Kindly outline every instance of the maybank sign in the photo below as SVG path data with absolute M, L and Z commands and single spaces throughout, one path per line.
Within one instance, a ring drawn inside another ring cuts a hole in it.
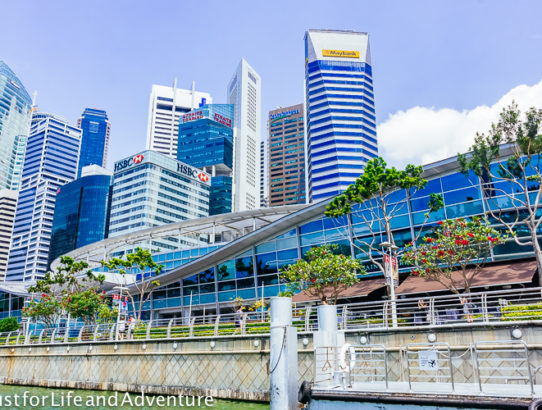
M 329 57 L 348 58 L 359 58 L 360 56 L 359 51 L 337 50 L 333 50 L 325 49 L 323 50 L 322 51 L 322 56 L 325 57 Z

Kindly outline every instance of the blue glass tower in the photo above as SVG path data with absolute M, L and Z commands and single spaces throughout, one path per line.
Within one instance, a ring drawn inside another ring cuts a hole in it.
M 190 165 L 199 168 L 212 175 L 209 205 L 209 215 L 228 213 L 232 211 L 232 175 L 233 153 L 233 126 L 234 106 L 230 104 L 208 104 L 181 116 L 179 122 L 178 144 L 177 159 Z
M 24 162 L 15 218 L 6 276 L 6 280 L 25 281 L 32 281 L 43 277 L 47 270 L 51 231 L 57 191 L 60 187 L 76 178 L 81 138 L 81 130 L 68 124 L 65 120 L 50 114 L 40 113 L 33 113 L 30 131 Z
M 58 189 L 56 197 L 56 203 L 53 220 L 51 241 L 49 253 L 49 263 L 72 250 L 107 238 L 109 226 L 109 213 L 111 198 L 112 179 L 113 173 L 97 166 L 84 167 L 82 176 L 76 180 L 65 185 Z
M 83 167 L 89 165 L 98 165 L 102 167 L 106 166 L 111 126 L 105 110 L 86 108 L 81 116 L 78 120 L 78 126 L 83 132 L 82 136 L 80 157 L 77 176 L 80 176 Z
M 6 189 L 15 190 L 19 189 L 22 168 L 30 124 L 32 102 L 30 97 L 21 82 L 12 71 L 4 62 L 0 60 L 0 189 Z
M 308 191 L 310 203 L 342 192 L 359 177 L 366 163 L 378 155 L 372 76 L 369 42 L 367 33 L 329 30 L 309 30 L 305 36 L 305 104 L 306 108 Z

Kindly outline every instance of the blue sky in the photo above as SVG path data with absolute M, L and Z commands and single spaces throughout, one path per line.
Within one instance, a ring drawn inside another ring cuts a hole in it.
M 212 93 L 215 102 L 225 102 L 226 86 L 240 59 L 244 57 L 262 77 L 263 124 L 268 110 L 302 102 L 304 69 L 303 36 L 307 28 L 349 29 L 370 32 L 377 119 L 383 126 L 383 153 L 389 144 L 418 135 L 427 115 L 412 115 L 412 108 L 422 107 L 430 114 L 437 113 L 435 138 L 444 140 L 452 137 L 438 133 L 441 113 L 476 113 L 479 107 L 493 106 L 516 86 L 533 87 L 542 80 L 542 2 L 534 0 L 481 1 L 319 1 L 118 1 L 20 1 L 2 0 L 0 56 L 17 74 L 30 93 L 37 89 L 39 109 L 60 115 L 74 123 L 85 107 L 106 108 L 112 123 L 110 163 L 144 148 L 148 113 L 148 101 L 151 84 L 172 84 L 174 76 L 185 89 L 195 80 L 197 89 Z M 402 136 L 405 125 L 398 121 L 398 113 L 406 113 L 412 128 Z M 413 153 L 412 161 L 422 159 Z M 475 126 L 486 123 L 474 121 Z

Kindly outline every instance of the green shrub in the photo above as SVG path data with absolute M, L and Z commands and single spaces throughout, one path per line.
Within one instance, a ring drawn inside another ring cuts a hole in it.
M 17 319 L 14 317 L 9 317 L 1 320 L 0 321 L 0 332 L 6 332 L 15 331 L 19 329 L 19 325 Z
M 529 305 L 512 305 L 501 308 L 502 315 L 501 317 L 501 321 L 531 320 L 542 320 L 542 302 Z

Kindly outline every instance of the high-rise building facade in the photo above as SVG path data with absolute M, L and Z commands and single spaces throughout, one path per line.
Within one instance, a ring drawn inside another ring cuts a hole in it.
M 0 189 L 6 189 L 15 190 L 19 189 L 23 162 L 30 125 L 32 101 L 28 93 L 21 82 L 4 61 L 0 60 Z
M 6 280 L 31 281 L 42 278 L 48 268 L 48 258 L 56 196 L 59 188 L 75 179 L 77 173 L 78 161 L 82 132 L 79 128 L 69 125 L 67 121 L 50 114 L 40 113 L 34 113 L 32 119 L 24 163 L 10 250 Z
M 0 281 L 4 281 L 6 272 L 12 233 L 14 220 L 15 216 L 18 192 L 13 190 L 4 189 L 0 189 Z
M 260 207 L 265 208 L 269 206 L 268 201 L 268 192 L 267 175 L 268 175 L 267 160 L 266 162 L 267 156 L 266 141 L 262 139 L 260 142 Z
M 107 238 L 109 226 L 109 214 L 113 173 L 97 165 L 83 167 L 81 177 L 61 187 L 57 191 L 55 208 L 51 232 L 52 232 L 49 254 L 49 263 L 72 250 Z
M 378 155 L 371 60 L 368 34 L 348 31 L 324 30 L 309 30 L 305 36 L 305 93 L 308 197 L 311 202 L 342 193 L 361 174 L 367 162 Z
M 276 109 L 269 112 L 268 123 L 268 165 L 269 173 L 266 185 L 269 191 L 269 206 L 273 206 L 297 204 L 302 204 L 306 202 L 305 175 L 304 118 L 303 104 Z
M 82 168 L 89 165 L 98 165 L 102 167 L 106 167 L 109 144 L 111 124 L 109 123 L 106 111 L 93 108 L 86 108 L 77 123 L 78 127 L 82 129 L 82 136 L 81 149 L 78 170 L 78 176 L 80 176 Z
M 189 90 L 177 88 L 176 79 L 173 87 L 158 85 L 153 85 L 150 97 L 148 121 L 146 145 L 146 150 L 153 150 L 161 153 L 167 155 L 172 158 L 176 158 L 177 152 L 177 143 L 179 123 L 179 116 L 203 105 L 213 103 L 210 94 L 203 92 L 195 91 L 194 86 Z
M 132 156 L 115 162 L 110 218 L 109 229 L 109 237 L 113 237 L 147 228 L 178 222 L 184 220 L 208 216 L 211 179 L 209 175 L 196 168 L 151 150 L 147 150 Z M 188 241 L 180 232 L 178 237 L 172 237 L 165 240 L 152 241 L 151 247 L 170 249 L 179 248 Z
M 178 136 L 178 145 L 177 160 L 198 168 L 211 175 L 211 188 L 209 202 L 209 215 L 214 215 L 232 212 L 232 187 L 234 106 L 230 104 L 209 104 L 181 115 Z
M 235 109 L 234 120 L 235 124 L 234 137 L 234 146 L 233 211 L 239 211 L 259 208 L 260 197 L 259 180 L 260 176 L 259 172 L 261 129 L 261 78 L 256 72 L 243 58 L 227 87 L 227 102 L 234 105 Z

